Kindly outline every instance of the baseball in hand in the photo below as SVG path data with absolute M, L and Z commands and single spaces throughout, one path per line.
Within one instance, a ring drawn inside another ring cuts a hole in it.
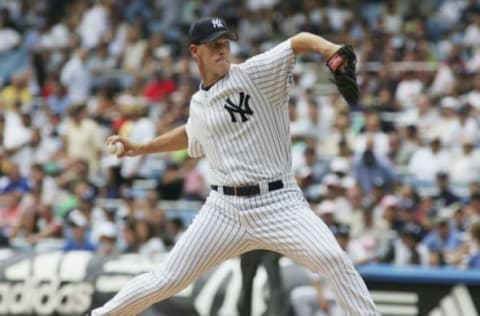
M 108 145 L 108 149 L 110 153 L 117 155 L 123 153 L 124 149 L 125 149 L 123 143 L 119 142 L 114 142 L 116 143 L 110 144 Z

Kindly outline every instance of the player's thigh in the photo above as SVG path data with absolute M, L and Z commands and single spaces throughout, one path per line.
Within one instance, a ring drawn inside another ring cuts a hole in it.
M 245 228 L 241 226 L 234 216 L 225 210 L 221 210 L 208 204 L 207 202 L 170 252 L 164 267 L 166 271 L 185 281 L 191 281 L 221 262 L 245 252 L 248 248 Z
M 275 250 L 283 254 L 304 265 L 312 271 L 318 273 L 326 273 L 338 269 L 342 269 L 344 264 L 347 259 L 346 255 L 341 249 L 332 233 L 325 223 L 304 203 L 295 203 L 292 208 L 279 210 L 277 215 L 279 222 L 272 240 L 270 241 Z

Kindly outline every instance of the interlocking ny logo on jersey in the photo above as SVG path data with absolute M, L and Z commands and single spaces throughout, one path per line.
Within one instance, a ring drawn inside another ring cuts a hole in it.
M 223 26 L 222 21 L 219 19 L 212 19 L 211 24 L 212 22 L 213 28 L 222 28 Z
M 253 112 L 249 106 L 249 101 L 250 97 L 249 95 L 244 93 L 245 92 L 240 92 L 239 104 L 238 105 L 234 103 L 228 98 L 226 99 L 226 103 L 224 107 L 229 113 L 231 117 L 232 122 L 237 122 L 237 117 L 236 119 L 235 113 L 239 114 L 242 122 L 246 122 L 248 119 L 247 115 L 253 115 Z

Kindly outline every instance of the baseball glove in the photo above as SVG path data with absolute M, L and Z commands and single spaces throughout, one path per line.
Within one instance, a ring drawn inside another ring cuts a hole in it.
M 356 78 L 356 63 L 357 61 L 356 56 L 351 45 L 343 45 L 327 60 L 326 64 L 327 66 L 333 74 L 332 82 L 336 85 L 339 92 L 350 105 L 354 105 L 357 104 L 359 97 L 359 90 Z

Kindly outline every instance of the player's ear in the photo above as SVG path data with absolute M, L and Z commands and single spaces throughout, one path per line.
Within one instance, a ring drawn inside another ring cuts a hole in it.
M 198 46 L 194 44 L 190 44 L 189 47 L 189 49 L 191 56 L 195 58 L 197 56 L 198 52 Z

